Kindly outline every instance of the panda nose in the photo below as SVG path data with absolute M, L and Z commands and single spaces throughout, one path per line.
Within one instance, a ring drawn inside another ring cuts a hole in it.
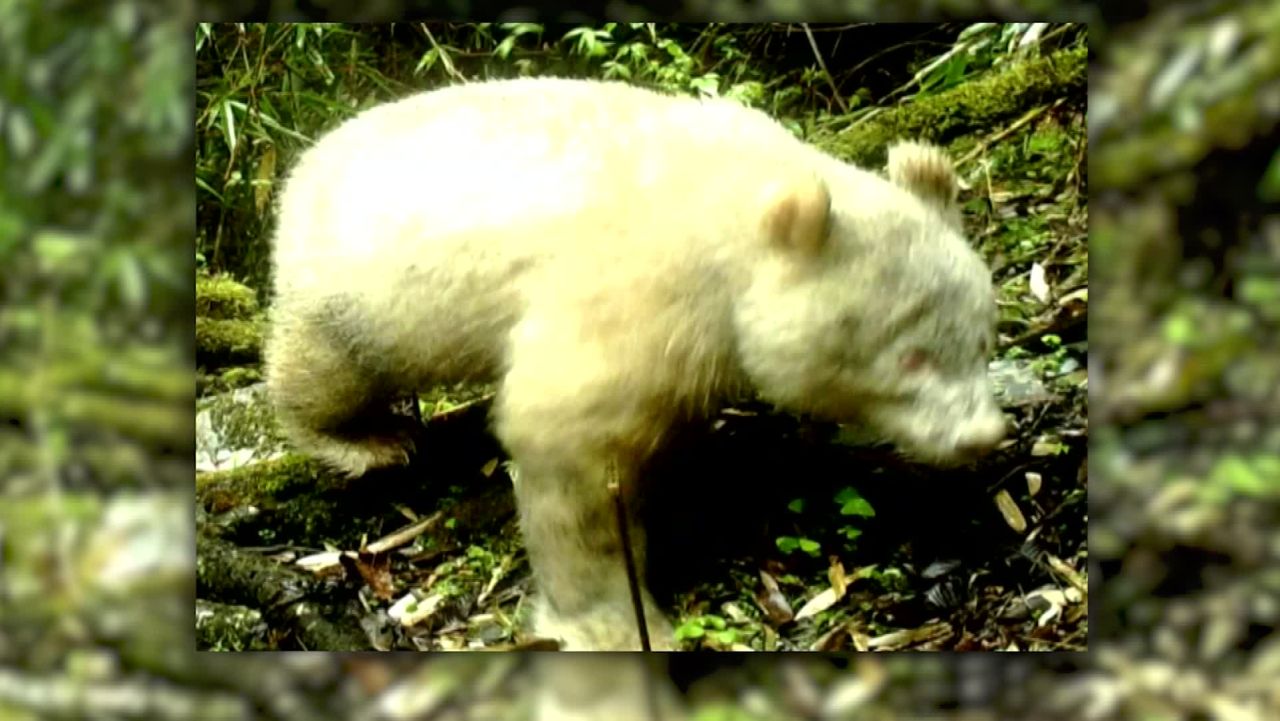
M 1003 440 L 1007 432 L 1007 424 L 1002 414 L 997 414 L 976 422 L 969 427 L 964 435 L 957 444 L 957 450 L 960 454 L 970 457 L 977 457 L 985 455 L 995 449 L 998 444 Z

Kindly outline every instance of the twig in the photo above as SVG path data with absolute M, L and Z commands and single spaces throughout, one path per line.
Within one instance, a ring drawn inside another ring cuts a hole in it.
M 616 476 L 616 467 L 611 464 L 608 490 L 614 501 L 617 522 L 632 602 L 636 618 L 637 629 L 639 633 L 642 650 L 646 652 L 651 650 L 650 642 L 634 557 L 631 546 L 625 505 Z
M 1016 121 L 1001 131 L 979 143 L 975 148 L 956 162 L 956 167 L 961 167 L 969 163 L 979 154 L 995 143 L 1000 141 L 1012 134 L 1038 117 L 1047 110 L 1059 107 L 1066 99 L 1060 98 L 1050 105 L 1037 107 L 1029 111 Z
M 801 23 L 801 26 L 812 50 L 816 60 L 821 69 L 826 80 L 831 89 L 834 99 L 841 109 L 842 113 L 846 114 L 850 111 L 842 97 L 826 64 L 820 52 L 812 31 L 807 23 Z
M 1088 589 L 1087 582 L 1079 572 L 1060 558 L 1052 554 L 1047 554 L 1046 561 L 1055 574 L 1062 578 L 1083 595 L 1087 597 L 1088 593 Z
M 627 575 L 630 593 L 643 652 L 651 652 L 651 647 L 632 547 L 630 541 L 629 530 L 625 502 L 621 493 L 617 476 L 616 465 L 610 462 L 608 490 L 614 501 L 617 522 Z M 651 721 L 662 721 L 658 700 L 658 692 L 654 675 L 646 670 L 644 674 L 647 715 Z
M 408 543 L 438 523 L 443 517 L 443 511 L 439 511 L 426 518 L 391 533 L 366 546 L 364 550 L 369 553 L 380 554 Z

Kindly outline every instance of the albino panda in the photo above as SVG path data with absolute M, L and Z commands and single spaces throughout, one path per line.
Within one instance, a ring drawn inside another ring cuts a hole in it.
M 563 641 L 566 649 L 635 649 L 639 643 L 607 481 L 614 472 L 627 498 L 643 492 L 637 470 L 678 422 L 705 417 L 734 395 L 749 391 L 783 409 L 869 425 L 915 458 L 943 464 L 966 460 L 996 445 L 1005 425 L 987 382 L 995 309 L 989 271 L 961 234 L 953 167 L 938 149 L 909 142 L 890 148 L 887 177 L 837 160 L 800 141 L 764 114 L 729 101 L 668 96 L 622 84 L 562 79 L 525 79 L 472 84 L 431 91 L 368 110 L 323 137 L 302 156 L 283 190 L 274 244 L 275 302 L 266 355 L 268 385 L 284 427 L 298 447 L 351 474 L 406 461 L 408 447 L 386 406 L 397 393 L 465 379 L 497 380 L 494 431 L 516 462 L 521 525 L 541 599 L 534 631 Z M 671 627 L 645 590 L 645 611 L 656 648 L 672 646 Z M 633 520 L 631 538 L 643 569 L 644 531 Z

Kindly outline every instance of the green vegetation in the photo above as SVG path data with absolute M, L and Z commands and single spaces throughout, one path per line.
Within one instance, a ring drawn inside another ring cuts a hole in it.
M 856 66 L 835 64 L 845 51 L 838 37 L 759 26 L 607 23 L 597 27 L 557 27 L 531 23 L 409 24 L 391 26 L 199 24 L 194 35 L 197 61 L 197 345 L 206 393 L 255 380 L 261 341 L 261 309 L 269 304 L 267 246 L 277 189 L 298 153 L 330 128 L 373 104 L 439 84 L 524 75 L 559 75 L 616 79 L 677 93 L 725 96 L 767 110 L 801 135 L 854 163 L 877 164 L 887 140 L 905 135 L 948 144 L 970 188 L 969 233 L 996 265 L 1009 356 L 1033 358 L 1029 371 L 1079 398 L 1077 377 L 1057 377 L 1058 370 L 1080 359 L 1086 347 L 1060 335 L 1053 300 L 1041 286 L 1087 287 L 1083 169 L 1083 35 L 1081 27 L 984 24 L 914 33 L 918 38 L 858 54 Z M 840 579 L 839 563 L 889 569 L 879 537 L 867 542 L 879 519 L 873 493 L 862 480 L 846 476 L 804 488 L 767 526 L 780 587 L 778 601 L 812 598 Z M 256 542 L 332 543 L 338 507 L 283 480 L 308 465 L 286 460 L 212 475 L 200 483 L 202 504 L 228 509 L 240 503 L 268 509 L 279 520 L 255 525 Z M 734 575 L 742 586 L 708 582 L 690 596 L 679 634 L 692 647 L 763 643 L 760 625 L 747 613 L 721 614 L 725 602 L 752 608 L 756 574 Z M 466 553 L 431 544 L 449 555 L 433 580 L 432 592 L 452 600 L 475 594 L 495 562 L 474 556 L 482 548 L 494 553 L 503 541 L 490 537 Z M 268 418 L 233 404 L 209 407 L 211 424 L 231 446 L 266 448 L 277 435 Z M 422 388 L 417 411 L 424 417 L 445 418 L 486 400 L 491 388 Z M 476 490 L 448 475 L 430 482 L 448 488 L 441 528 L 453 534 L 472 530 L 453 513 Z M 860 594 L 879 587 L 913 603 L 901 573 L 884 570 L 855 574 Z M 809 625 L 850 622 L 849 613 L 815 612 Z M 374 519 L 353 517 L 345 542 Z M 484 464 L 484 477 L 505 478 L 492 461 Z M 512 526 L 501 537 L 518 537 Z M 1058 456 L 1072 448 L 1058 443 Z

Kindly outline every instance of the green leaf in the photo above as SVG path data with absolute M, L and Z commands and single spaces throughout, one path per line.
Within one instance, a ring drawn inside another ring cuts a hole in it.
M 840 511 L 841 515 L 848 516 L 875 517 L 875 511 L 866 499 L 859 497 L 848 501 L 842 504 Z
M 147 281 L 141 264 L 138 258 L 134 253 L 127 251 L 116 252 L 116 260 L 117 283 L 123 300 L 130 309 L 139 310 L 143 308 L 146 302 L 148 294 Z
M 734 644 L 737 640 L 737 629 L 728 628 L 723 630 L 717 631 L 711 634 L 712 638 L 722 645 L 727 646 Z
M 798 540 L 796 538 L 788 536 L 784 536 L 776 538 L 776 544 L 780 551 L 784 553 L 791 553 L 798 548 L 799 544 Z
M 1280 151 L 1277 151 L 1273 156 L 1258 185 L 1257 192 L 1260 199 L 1265 202 L 1273 202 L 1280 201 Z
M 8 109 L 8 121 L 5 125 L 9 132 L 9 149 L 18 158 L 25 158 L 36 146 L 36 129 L 32 127 L 31 122 L 21 108 Z
M 1268 483 L 1273 484 L 1280 485 L 1280 455 L 1272 454 L 1256 456 L 1253 460 L 1252 465 L 1257 471 Z
M 675 633 L 677 640 L 699 639 L 705 635 L 705 630 L 698 618 L 687 620 L 676 629 Z
M 602 68 L 605 78 L 611 78 L 632 79 L 632 70 L 625 64 L 613 60 L 602 63 Z
M 787 509 L 794 513 L 800 513 L 804 511 L 805 502 L 803 498 L 796 498 L 787 504 Z
M 517 40 L 517 36 L 513 34 L 503 39 L 492 51 L 492 55 L 500 59 L 506 59 L 510 54 L 514 47 Z
M 1211 483 L 1221 488 L 1243 495 L 1256 497 L 1268 495 L 1280 489 L 1280 478 L 1268 477 L 1262 473 L 1262 468 L 1254 466 L 1241 457 L 1232 455 L 1222 458 L 1211 471 L 1210 478 Z
M 82 278 L 86 275 L 94 273 L 101 266 L 100 243 L 94 238 L 52 228 L 38 230 L 32 241 L 38 267 L 40 272 L 62 276 L 63 280 L 74 278 Z
M 226 202 L 222 195 L 212 187 L 203 179 L 197 176 L 196 179 L 196 183 L 197 187 L 213 195 L 220 203 L 225 204 Z
M 947 64 L 944 87 L 947 88 L 953 87 L 963 79 L 968 63 L 968 56 L 962 53 L 956 55 L 951 62 Z
M 439 59 L 439 50 L 435 48 L 431 48 L 424 53 L 415 67 L 414 71 L 414 75 L 418 75 L 433 68 Z
M 1176 314 L 1166 319 L 1163 325 L 1163 332 L 1165 339 L 1174 344 L 1181 346 L 1190 345 L 1195 339 L 1197 334 L 1195 322 L 1187 314 Z
M 224 121 L 222 128 L 229 151 L 234 156 L 237 146 L 237 139 L 235 123 L 234 107 L 234 103 L 227 101 L 222 106 Z
M 852 487 L 845 487 L 837 493 L 834 500 L 841 505 L 840 515 L 870 517 L 875 515 L 874 510 L 866 499 Z
M 1280 301 L 1280 280 L 1261 276 L 1246 276 L 1240 280 L 1237 286 L 1237 295 L 1247 303 L 1256 304 L 1271 303 Z
M 212 34 L 211 29 L 212 23 L 203 22 L 197 23 L 196 32 L 196 41 L 195 48 L 197 53 L 200 51 L 206 41 L 212 40 Z
M 536 23 L 503 23 L 498 26 L 508 31 L 512 37 L 518 37 L 529 33 L 540 34 L 543 32 L 543 25 Z
M 692 80 L 690 83 L 691 88 L 702 94 L 709 96 L 714 96 L 718 95 L 719 83 L 719 78 L 713 74 L 708 74 Z
M 811 539 L 805 538 L 799 538 L 799 546 L 802 551 L 812 556 L 818 556 L 820 549 L 820 543 Z

